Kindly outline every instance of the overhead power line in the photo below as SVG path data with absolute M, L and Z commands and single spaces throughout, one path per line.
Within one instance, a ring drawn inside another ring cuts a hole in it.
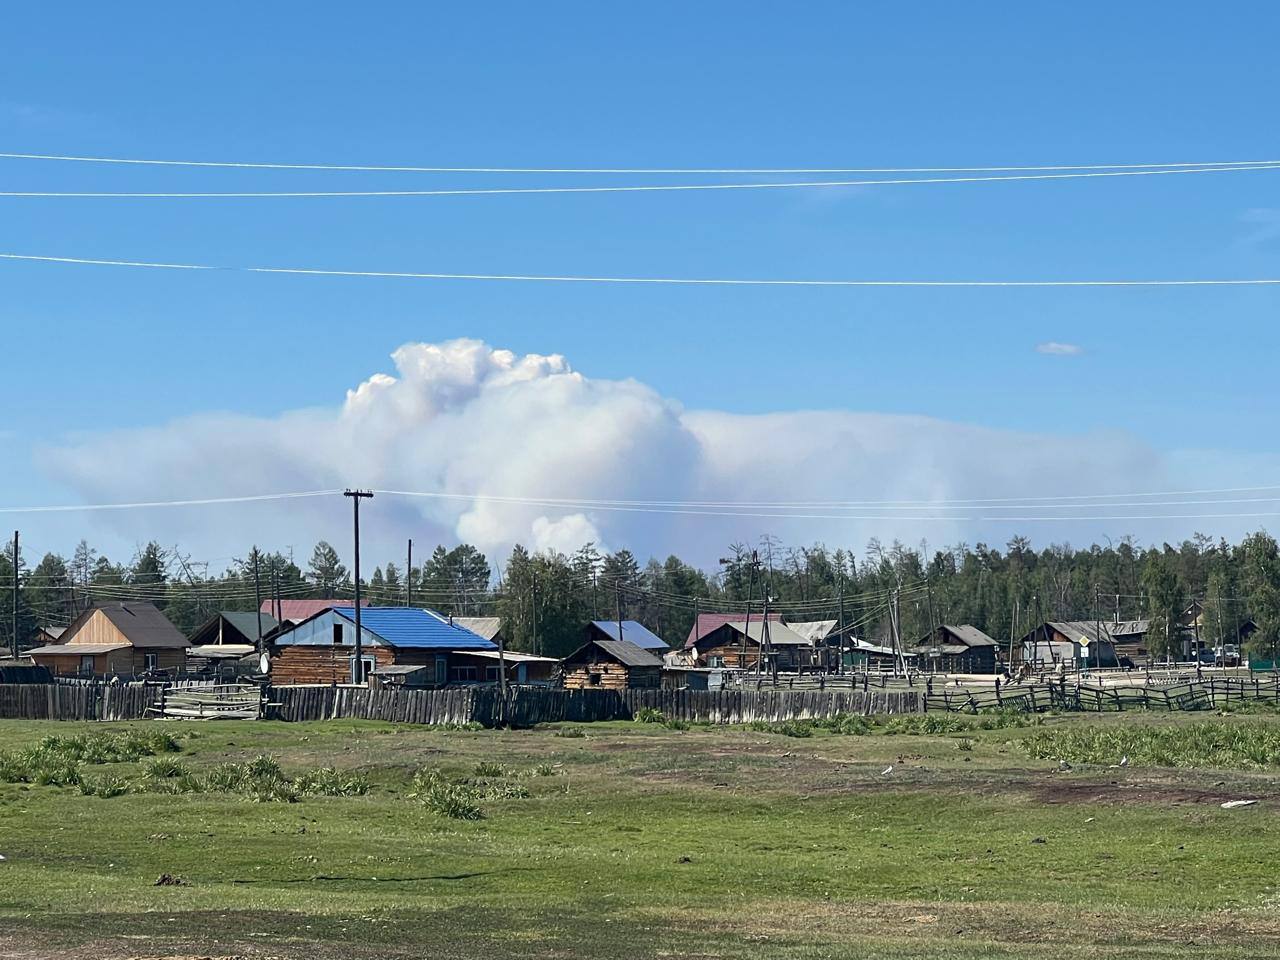
M 1052 180 L 1280 170 L 1280 161 L 1267 164 L 1147 170 L 1129 170 L 950 177 L 921 177 L 824 181 L 596 186 L 467 188 L 420 190 L 333 191 L 240 191 L 220 192 L 198 191 L 0 191 L 1 198 L 144 199 L 386 198 L 531 194 L 576 194 L 791 189 L 957 183 Z
M 1280 484 L 1242 487 L 1050 496 L 919 500 L 836 500 L 774 501 L 611 499 L 542 497 L 440 491 L 374 490 L 378 495 L 451 501 L 476 502 L 564 509 L 624 509 L 645 512 L 666 512 L 668 508 L 705 508 L 708 515 L 738 515 L 718 512 L 722 509 L 755 509 L 772 511 L 758 516 L 776 519 L 805 516 L 792 511 L 811 509 L 842 510 L 861 508 L 888 510 L 923 509 L 1112 509 L 1124 507 L 1184 506 L 1280 502 L 1280 496 L 1220 499 L 1151 501 L 1136 498 L 1202 496 L 1280 490 Z M 0 506 L 0 514 L 73 512 L 179 507 L 278 501 L 341 495 L 341 488 L 226 497 L 78 504 Z M 898 519 L 892 514 L 866 519 Z M 1116 498 L 1129 498 L 1131 502 L 1107 502 Z M 1068 516 L 1055 519 L 1087 519 L 1091 517 Z M 841 513 L 832 519 L 851 519 Z M 974 519 L 962 516 L 936 519 Z M 1016 516 L 992 519 L 1024 519 Z
M 0 153 L 0 159 L 127 165 L 313 171 L 507 174 L 634 174 L 638 175 L 705 174 L 860 174 L 883 173 L 949 173 L 1137 169 L 1192 167 L 1235 167 L 1274 164 L 1280 160 L 1254 160 L 1148 163 L 1026 165 L 968 166 L 866 167 L 556 167 L 365 165 L 351 164 L 181 160 L 16 153 Z
M 203 264 L 44 256 L 0 252 L 0 259 L 15 261 L 175 270 L 240 272 L 266 274 L 403 279 L 526 282 L 726 286 L 973 288 L 1168 287 L 1204 286 L 1261 286 L 1280 285 L 1280 278 L 1030 280 L 878 280 L 806 279 L 695 278 L 546 275 L 520 274 L 470 274 L 433 272 L 373 271 L 247 266 L 222 266 Z

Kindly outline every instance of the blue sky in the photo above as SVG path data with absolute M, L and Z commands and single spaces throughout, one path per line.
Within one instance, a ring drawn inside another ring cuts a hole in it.
M 198 159 L 387 164 L 630 166 L 943 166 L 1273 159 L 1280 156 L 1272 115 L 1280 66 L 1273 52 L 1280 10 L 1265 2 L 1197 8 L 1150 3 L 1007 6 L 942 3 L 653 3 L 642 5 L 556 4 L 276 4 L 232 14 L 175 4 L 75 4 L 8 11 L 0 53 L 0 141 L 4 151 Z M 70 502 L 98 491 L 88 481 L 49 470 L 40 448 L 215 411 L 262 417 L 337 403 L 402 344 L 472 337 L 520 353 L 561 353 L 592 379 L 635 379 L 684 408 L 741 414 L 830 409 L 920 415 L 985 427 L 1073 437 L 1120 433 L 1156 450 L 1224 450 L 1244 464 L 1269 462 L 1280 382 L 1269 370 L 1280 341 L 1277 289 L 932 290 L 659 288 L 328 279 L 0 263 L 0 377 L 19 404 L 0 434 L 19 468 L 0 475 L 0 503 Z M 1050 182 L 898 186 L 815 191 L 295 200 L 0 199 L 0 248 L 26 254 L 353 269 L 687 276 L 955 279 L 1152 278 L 1280 276 L 1280 171 Z M 506 185 L 514 178 L 104 167 L 0 160 L 4 190 L 374 189 Z M 1211 456 L 1184 479 L 1224 487 L 1274 478 L 1214 474 Z M 621 175 L 542 178 L 540 184 L 652 182 Z M 1077 357 L 1037 353 L 1046 340 L 1080 345 Z M 1093 490 L 1126 489 L 1100 468 Z M 1042 475 L 1037 491 L 1060 492 Z

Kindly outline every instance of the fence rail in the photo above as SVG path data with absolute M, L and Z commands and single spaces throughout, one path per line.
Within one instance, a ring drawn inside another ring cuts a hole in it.
M 1280 706 L 1280 683 L 1275 679 L 1214 677 L 1198 681 L 1190 680 L 1175 683 L 1141 684 L 1091 684 L 1066 681 L 1029 684 L 1011 684 L 998 688 L 969 689 L 945 687 L 925 694 L 925 709 L 973 713 L 989 709 L 1014 709 L 1037 713 L 1052 709 L 1097 712 L 1122 711 L 1128 709 L 1151 709 L 1177 711 L 1226 708 L 1247 702 L 1266 702 Z

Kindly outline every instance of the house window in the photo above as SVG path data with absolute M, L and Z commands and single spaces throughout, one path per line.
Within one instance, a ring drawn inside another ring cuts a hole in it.
M 447 657 L 440 656 L 436 658 L 436 686 L 443 686 L 447 684 L 448 680 L 448 662 Z
M 332 629 L 332 643 L 335 645 L 341 645 L 343 642 L 343 625 L 340 623 L 334 623 Z
M 600 686 L 602 682 L 602 673 L 598 672 L 590 672 L 588 680 L 590 686 Z
M 154 653 L 146 653 L 144 656 L 144 668 L 146 672 L 155 672 L 158 668 L 158 654 Z
M 496 683 L 501 681 L 501 674 L 500 667 L 494 666 L 487 666 L 485 678 L 487 682 L 491 682 Z
M 362 656 L 359 662 L 359 671 L 355 681 L 356 683 L 361 684 L 367 683 L 369 675 L 375 667 L 375 658 Z
M 710 656 L 708 659 L 708 666 L 712 668 L 723 668 L 725 665 L 725 658 L 722 656 Z
M 472 666 L 458 666 L 453 668 L 452 677 L 454 682 L 465 683 L 474 683 L 478 678 L 478 672 L 476 667 Z

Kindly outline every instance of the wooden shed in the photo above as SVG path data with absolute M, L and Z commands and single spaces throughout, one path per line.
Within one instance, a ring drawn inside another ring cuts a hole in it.
M 1043 623 L 1023 637 L 1020 643 L 1023 662 L 1034 669 L 1054 669 L 1060 666 L 1067 669 L 1080 667 L 1113 668 L 1119 666 L 1116 652 L 1105 622 L 1085 621 L 1059 621 Z
M 185 669 L 188 641 L 153 603 L 128 601 L 103 603 L 87 609 L 68 626 L 57 644 L 46 645 L 27 651 L 27 656 L 56 675 L 104 676 L 133 676 L 160 672 L 176 674 Z
M 920 667 L 935 672 L 971 674 L 993 674 L 999 671 L 998 642 L 978 628 L 969 624 L 955 625 L 944 624 L 937 627 L 929 641 L 917 648 Z
M 606 639 L 591 639 L 561 661 L 561 673 L 563 685 L 566 689 L 647 689 L 661 687 L 662 661 L 651 653 L 629 642 Z

